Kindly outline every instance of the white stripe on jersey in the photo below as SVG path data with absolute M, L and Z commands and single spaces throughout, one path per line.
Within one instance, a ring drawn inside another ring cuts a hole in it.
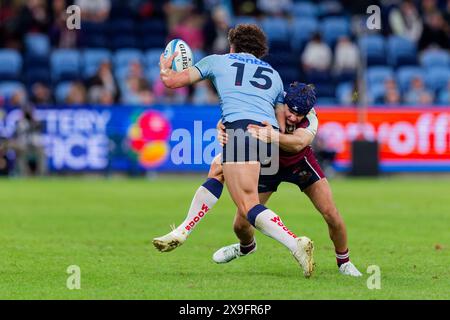
M 317 115 L 314 108 L 312 108 L 308 114 L 306 116 L 307 120 L 308 118 L 309 123 L 308 127 L 304 128 L 306 130 L 313 135 L 314 138 L 317 133 L 318 127 L 318 120 Z
M 305 155 L 304 159 L 306 162 L 314 172 L 317 176 L 320 180 L 321 178 L 319 174 L 318 174 L 314 168 L 308 161 L 306 156 Z

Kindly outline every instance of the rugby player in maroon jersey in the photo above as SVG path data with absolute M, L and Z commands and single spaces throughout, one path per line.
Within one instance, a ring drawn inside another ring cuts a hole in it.
M 296 83 L 289 88 L 285 97 L 285 133 L 273 129 L 267 122 L 264 127 L 254 125 L 250 125 L 252 134 L 257 138 L 267 142 L 273 142 L 279 145 L 280 151 L 279 159 L 280 169 L 276 175 L 261 175 L 259 181 L 259 193 L 260 201 L 263 205 L 277 189 L 281 182 L 289 182 L 297 185 L 310 199 L 316 208 L 322 215 L 328 226 L 330 237 L 334 245 L 338 267 L 341 273 L 352 276 L 361 276 L 361 274 L 350 261 L 347 240 L 346 226 L 334 203 L 330 186 L 312 150 L 311 144 L 317 132 L 318 126 L 318 119 L 315 111 L 310 104 L 303 102 L 301 97 L 309 94 L 290 94 L 299 90 L 314 92 L 313 86 Z M 219 263 L 225 263 L 253 252 L 257 249 L 254 237 L 254 231 L 251 225 L 237 214 L 234 223 L 234 230 L 241 243 L 221 248 L 213 256 L 213 260 Z M 227 143 L 225 131 L 221 130 L 221 139 L 223 143 Z M 220 169 L 216 168 L 214 175 L 220 174 Z

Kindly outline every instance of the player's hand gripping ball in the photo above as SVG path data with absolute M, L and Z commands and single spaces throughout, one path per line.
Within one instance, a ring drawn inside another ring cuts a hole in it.
M 177 72 L 180 72 L 192 66 L 193 64 L 193 56 L 192 51 L 188 44 L 184 41 L 180 39 L 174 39 L 168 43 L 165 49 L 164 54 L 164 58 L 167 59 L 171 58 L 173 54 L 177 53 L 174 57 L 170 66 L 171 69 Z

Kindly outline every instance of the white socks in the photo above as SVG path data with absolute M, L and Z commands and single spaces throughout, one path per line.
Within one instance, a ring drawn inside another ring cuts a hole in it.
M 210 178 L 201 186 L 197 190 L 194 196 L 186 218 L 177 228 L 178 231 L 187 235 L 189 235 L 206 214 L 216 203 L 220 197 L 221 193 L 223 189 L 223 185 L 217 179 Z
M 276 240 L 281 243 L 285 246 L 292 252 L 297 251 L 297 241 L 298 237 L 285 226 L 282 222 L 279 216 L 277 216 L 274 212 L 262 205 L 257 205 L 249 211 L 247 217 L 250 223 L 257 229 L 266 235 Z

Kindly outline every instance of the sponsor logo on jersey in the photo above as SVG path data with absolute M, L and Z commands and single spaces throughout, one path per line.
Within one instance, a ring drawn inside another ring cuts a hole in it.
M 227 58 L 232 59 L 240 61 L 247 63 L 259 65 L 264 66 L 271 66 L 266 62 L 262 61 L 256 58 L 250 57 L 245 57 L 241 55 L 237 54 L 229 54 Z

